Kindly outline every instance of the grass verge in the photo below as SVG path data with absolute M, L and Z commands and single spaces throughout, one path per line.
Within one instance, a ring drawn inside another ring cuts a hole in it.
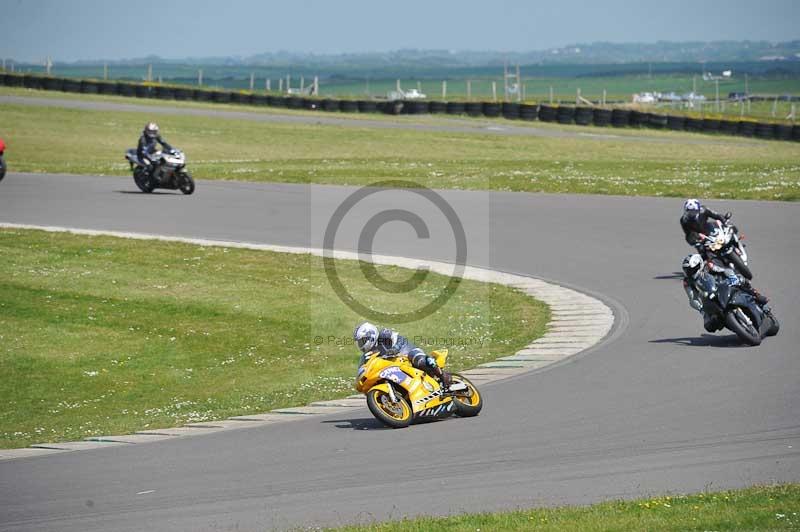
M 548 509 L 524 510 L 504 513 L 463 515 L 446 518 L 423 518 L 373 525 L 339 528 L 338 532 L 399 532 L 424 530 L 428 532 L 485 531 L 497 532 L 527 530 L 562 532 L 584 532 L 620 530 L 697 531 L 758 531 L 797 530 L 800 526 L 800 484 L 782 485 L 689 495 L 665 496 L 635 501 L 622 501 L 608 502 L 585 507 L 567 507 Z
M 18 447 L 41 442 L 70 440 L 228 417 L 350 395 L 359 355 L 348 338 L 359 317 L 340 301 L 329 286 L 319 258 L 311 256 L 23 230 L 0 230 L 0 423 L 0 447 Z M 453 338 L 451 361 L 455 370 L 513 353 L 543 333 L 550 313 L 544 304 L 507 287 L 462 280 L 452 298 L 439 311 L 421 321 L 403 325 L 400 331 L 410 337 Z M 344 285 L 368 306 L 387 312 L 417 308 L 437 295 L 449 278 L 431 274 L 414 292 L 390 295 L 373 287 L 354 261 L 342 261 L 336 266 Z M 408 269 L 379 267 L 382 276 L 395 281 L 408 278 Z M 445 346 L 420 344 L 428 350 Z
M 267 123 L 210 117 L 173 115 L 158 117 L 167 140 L 188 152 L 189 167 L 197 178 L 254 181 L 362 185 L 381 179 L 409 179 L 434 188 L 479 189 L 514 191 L 787 200 L 800 200 L 800 143 L 750 140 L 671 132 L 634 132 L 645 140 L 631 141 L 632 132 L 581 127 L 579 137 L 536 137 L 333 126 Z M 0 104 L 9 166 L 16 171 L 125 175 L 129 173 L 122 154 L 136 142 L 141 126 L 153 117 L 145 113 L 76 110 Z

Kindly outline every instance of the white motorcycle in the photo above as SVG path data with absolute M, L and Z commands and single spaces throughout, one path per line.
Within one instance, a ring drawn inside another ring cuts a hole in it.
M 189 172 L 185 169 L 186 157 L 182 151 L 175 149 L 167 151 L 153 153 L 151 157 L 152 164 L 148 165 L 139 159 L 136 149 L 128 149 L 125 156 L 130 165 L 135 183 L 142 192 L 149 193 L 157 188 L 179 190 L 187 195 L 192 194 L 195 189 L 195 183 Z
M 699 233 L 699 235 L 707 252 L 710 256 L 715 257 L 738 272 L 748 280 L 752 279 L 753 275 L 748 265 L 748 256 L 742 241 L 744 237 L 731 225 L 718 220 L 708 223 L 708 234 Z

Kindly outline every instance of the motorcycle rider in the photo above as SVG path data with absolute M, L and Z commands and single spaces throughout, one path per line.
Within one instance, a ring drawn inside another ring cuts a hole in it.
M 413 367 L 421 370 L 440 381 L 445 389 L 449 387 L 452 381 L 450 374 L 439 367 L 434 358 L 428 355 L 421 349 L 417 347 L 405 337 L 400 335 L 394 330 L 384 328 L 380 330 L 370 322 L 363 322 L 354 328 L 353 338 L 362 354 L 360 364 L 364 363 L 366 354 L 373 351 L 378 351 L 380 357 L 389 358 L 401 355 L 406 355 Z
M 684 232 L 685 238 L 687 243 L 696 248 L 706 258 L 704 249 L 699 234 L 704 232 L 709 218 L 716 219 L 726 224 L 732 215 L 729 211 L 722 215 L 702 205 L 700 201 L 692 198 L 685 201 L 683 209 L 683 213 L 680 219 L 680 224 Z M 735 226 L 732 226 L 734 231 L 738 232 Z
M 157 151 L 157 146 L 159 143 L 164 151 L 172 151 L 172 146 L 167 143 L 159 134 L 159 126 L 154 122 L 149 122 L 145 126 L 138 142 L 137 153 L 138 158 L 147 166 L 148 172 L 151 176 L 155 167 L 150 158 L 151 155 Z
M 695 253 L 683 258 L 682 269 L 684 274 L 683 286 L 689 300 L 690 306 L 702 314 L 706 331 L 715 332 L 725 326 L 716 316 L 711 316 L 705 312 L 702 298 L 696 282 L 702 275 L 706 273 L 718 276 L 723 276 L 730 281 L 732 285 L 738 286 L 744 291 L 752 295 L 757 303 L 762 306 L 765 312 L 769 314 L 768 298 L 757 291 L 747 279 L 739 275 L 732 269 L 723 267 L 711 260 L 705 261 L 700 254 Z

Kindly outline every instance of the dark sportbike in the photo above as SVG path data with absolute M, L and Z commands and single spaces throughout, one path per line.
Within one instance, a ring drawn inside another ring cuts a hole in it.
M 777 335 L 780 325 L 777 319 L 768 305 L 759 305 L 753 296 L 739 287 L 740 279 L 729 269 L 730 275 L 714 275 L 706 271 L 699 276 L 696 283 L 703 301 L 703 310 L 710 316 L 715 318 L 720 328 L 724 326 L 736 334 L 744 343 L 755 346 L 759 345 L 764 337 Z
M 742 242 L 743 238 L 735 227 L 729 223 L 723 223 L 718 220 L 708 220 L 706 232 L 699 235 L 707 255 L 712 258 L 717 258 L 727 266 L 732 268 L 749 280 L 754 277 L 748 265 L 748 255 Z
M 185 167 L 186 163 L 185 155 L 180 150 L 174 149 L 167 151 L 153 153 L 151 157 L 152 165 L 148 166 L 138 158 L 136 149 L 128 149 L 125 156 L 130 165 L 135 183 L 142 192 L 149 193 L 157 188 L 179 190 L 187 195 L 192 194 L 195 189 L 195 183 L 192 177 Z

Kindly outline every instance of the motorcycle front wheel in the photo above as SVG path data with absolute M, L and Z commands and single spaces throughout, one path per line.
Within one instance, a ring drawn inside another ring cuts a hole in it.
M 367 392 L 367 400 L 368 408 L 377 419 L 388 426 L 394 428 L 404 428 L 411 424 L 413 416 L 413 412 L 407 400 L 400 395 L 396 395 L 397 401 L 393 401 L 388 393 L 381 389 L 377 388 L 373 388 Z
M 733 264 L 735 269 L 748 280 L 752 280 L 753 276 L 752 272 L 739 255 L 734 251 L 729 254 L 731 263 Z
M 191 175 L 187 172 L 184 172 L 179 175 L 180 182 L 179 187 L 182 193 L 186 195 L 189 195 L 193 193 L 195 189 L 195 183 Z
M 761 342 L 761 336 L 759 332 L 755 327 L 749 317 L 746 316 L 743 309 L 739 308 L 735 308 L 725 315 L 725 322 L 727 327 L 738 336 L 741 341 L 751 346 L 758 346 Z
M 478 415 L 482 408 L 483 404 L 482 397 L 475 386 L 466 378 L 456 373 L 450 375 L 453 383 L 461 382 L 467 386 L 467 390 L 457 393 L 453 397 L 456 414 L 461 417 L 472 417 Z

